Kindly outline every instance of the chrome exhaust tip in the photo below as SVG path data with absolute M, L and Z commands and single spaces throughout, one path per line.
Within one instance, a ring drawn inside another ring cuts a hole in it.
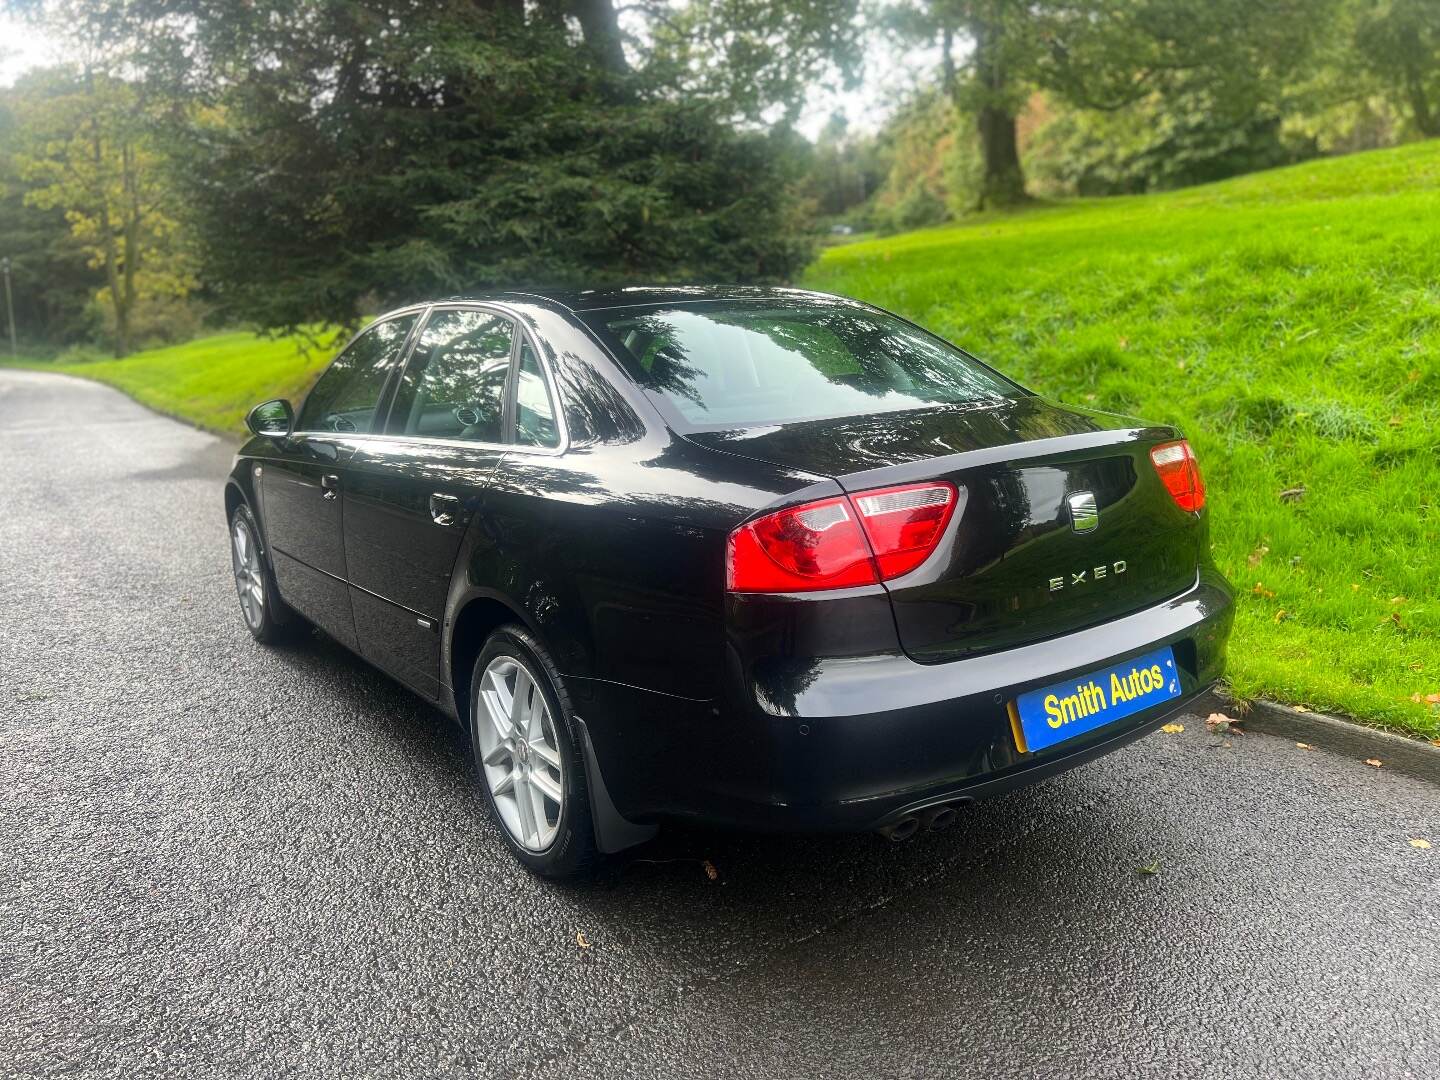
M 913 837 L 919 831 L 920 823 L 918 817 L 908 816 L 894 823 L 880 827 L 877 831 L 880 835 L 895 843 L 901 843 Z
M 951 827 L 959 817 L 954 805 L 942 805 L 926 808 L 919 813 L 919 821 L 928 831 L 940 831 Z

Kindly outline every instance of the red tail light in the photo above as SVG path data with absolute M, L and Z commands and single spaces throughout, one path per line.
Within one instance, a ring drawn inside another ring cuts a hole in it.
M 1160 478 L 1180 508 L 1187 511 L 1199 511 L 1205 504 L 1205 487 L 1194 452 L 1187 441 L 1181 440 L 1154 446 L 1150 452 L 1151 459 Z
M 919 566 L 933 551 L 955 510 L 957 489 L 949 483 L 923 483 L 867 491 L 848 497 L 830 498 L 779 511 L 743 525 L 730 535 L 727 556 L 727 589 L 736 592 L 781 592 L 826 590 L 870 584 L 900 576 Z

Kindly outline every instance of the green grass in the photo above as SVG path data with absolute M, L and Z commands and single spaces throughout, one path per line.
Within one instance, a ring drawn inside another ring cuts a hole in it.
M 1313 163 L 1164 195 L 1078 201 L 828 249 L 808 273 L 805 285 L 865 299 L 903 313 L 971 349 L 1039 392 L 1094 407 L 1176 423 L 1194 443 L 1207 479 L 1215 557 L 1241 594 L 1229 670 L 1235 692 L 1344 712 L 1371 723 L 1440 736 L 1440 707 L 1412 701 L 1440 690 L 1440 140 L 1390 150 Z M 1303 498 L 1283 501 L 1279 492 L 1302 485 Z
M 112 385 L 153 409 L 224 435 L 239 437 L 244 433 L 244 417 L 252 405 L 273 397 L 287 397 L 296 403 L 332 357 L 336 346 L 334 334 L 318 334 L 313 342 L 301 337 L 267 338 L 250 333 L 238 332 L 198 339 L 185 344 L 139 352 L 123 359 L 78 363 L 20 362 L 19 366 L 76 375 Z

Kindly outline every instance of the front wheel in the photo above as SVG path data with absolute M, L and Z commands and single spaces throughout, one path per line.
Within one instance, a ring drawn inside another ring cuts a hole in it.
M 234 577 L 243 619 L 253 638 L 265 644 L 278 644 L 293 637 L 298 626 L 302 625 L 298 616 L 285 605 L 281 599 L 261 549 L 258 526 L 248 506 L 241 504 L 235 510 L 230 519 L 230 536 Z
M 513 624 L 494 631 L 477 659 L 472 674 L 470 699 L 473 755 L 492 812 L 513 855 L 533 872 L 548 878 L 573 878 L 588 872 L 598 859 L 585 773 L 578 749 L 569 697 L 548 653 L 524 628 Z

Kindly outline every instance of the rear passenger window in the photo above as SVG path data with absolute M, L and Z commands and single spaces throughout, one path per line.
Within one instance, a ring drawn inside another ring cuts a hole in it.
M 510 368 L 515 331 L 509 319 L 484 311 L 459 309 L 434 311 L 422 330 L 395 399 L 388 430 L 393 434 L 499 443 L 503 440 L 505 387 Z
M 559 434 L 554 407 L 538 358 L 528 341 L 522 341 L 516 396 L 516 442 L 523 445 L 554 447 L 559 445 Z
M 296 429 L 300 431 L 320 431 L 350 433 L 370 433 L 376 407 L 393 363 L 397 360 L 416 319 L 416 315 L 406 315 L 376 324 L 365 331 L 333 361 L 306 397 Z

